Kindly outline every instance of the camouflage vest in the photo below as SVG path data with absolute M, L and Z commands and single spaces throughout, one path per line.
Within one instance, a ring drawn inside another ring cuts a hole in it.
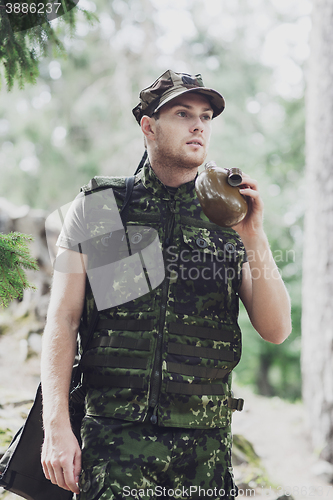
M 160 285 L 134 300 L 128 301 L 125 294 L 119 305 L 101 311 L 92 343 L 83 360 L 85 382 L 87 391 L 86 410 L 88 414 L 143 422 L 150 406 L 154 408 L 153 419 L 162 426 L 204 428 L 229 426 L 232 411 L 237 405 L 231 397 L 231 371 L 241 359 L 241 334 L 238 324 L 238 295 L 245 252 L 239 236 L 233 229 L 223 229 L 210 222 L 202 211 L 195 192 L 194 181 L 181 185 L 173 196 L 155 175 L 148 162 L 136 178 L 129 207 L 127 227 L 138 243 L 143 240 L 151 227 L 157 231 L 163 250 L 165 278 Z M 81 189 L 86 193 L 102 192 L 111 186 L 119 207 L 123 203 L 125 178 L 96 177 Z M 95 216 L 87 223 L 93 237 L 96 226 L 103 227 L 108 216 L 108 200 L 106 195 Z M 93 294 L 87 280 L 82 336 L 84 343 L 93 305 Z M 100 237 L 95 237 L 94 244 L 96 252 L 105 250 Z M 117 282 L 112 284 L 122 295 L 124 287 Z

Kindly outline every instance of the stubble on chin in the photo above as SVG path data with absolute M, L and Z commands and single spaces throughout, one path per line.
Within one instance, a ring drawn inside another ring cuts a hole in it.
M 199 166 L 203 164 L 207 156 L 207 147 L 203 147 L 203 151 L 198 151 L 197 155 L 192 152 L 185 152 L 183 145 L 174 145 L 169 142 L 167 134 L 162 132 L 158 123 L 157 130 L 157 140 L 154 153 L 154 163 L 160 168 L 175 172 L 178 171 L 188 172 L 192 170 L 197 170 Z
M 181 170 L 186 171 L 198 169 L 199 166 L 203 164 L 207 156 L 207 152 L 206 151 L 199 155 L 195 155 L 177 154 L 172 151 L 168 150 L 169 151 L 160 151 L 158 157 L 156 158 L 159 165 L 164 168 L 170 170 Z

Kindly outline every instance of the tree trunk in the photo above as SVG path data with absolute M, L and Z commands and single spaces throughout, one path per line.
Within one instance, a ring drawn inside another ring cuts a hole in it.
M 302 352 L 303 397 L 306 405 L 313 444 L 323 458 L 333 463 L 333 0 L 313 0 L 311 44 L 311 53 L 307 73 L 307 127 L 306 131 L 307 163 L 306 167 L 307 205 L 305 223 L 303 274 Z

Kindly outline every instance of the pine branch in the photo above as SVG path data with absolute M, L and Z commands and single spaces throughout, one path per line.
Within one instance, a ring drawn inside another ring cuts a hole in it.
M 57 49 L 57 55 L 65 57 L 65 51 L 61 42 L 47 17 L 47 5 L 50 5 L 50 0 L 39 0 L 38 5 L 44 4 L 45 8 L 40 10 L 44 13 L 7 13 L 6 4 L 9 0 L 0 0 L 0 38 L 1 42 L 0 53 L 0 68 L 2 63 L 8 91 L 12 90 L 15 81 L 18 81 L 19 87 L 22 89 L 26 83 L 34 84 L 39 74 L 39 57 L 43 57 L 47 55 L 49 50 Z M 58 11 L 57 15 L 70 30 L 72 36 L 75 31 L 75 23 L 78 12 L 83 13 L 87 21 L 91 23 L 98 20 L 94 14 L 78 8 L 73 0 L 61 0 L 61 6 Z M 1 73 L 0 75 L 0 90 L 1 88 Z M 15 0 L 10 0 L 13 4 Z
M 14 233 L 4 234 L 0 234 L 0 307 L 7 307 L 10 301 L 16 298 L 22 298 L 24 289 L 35 289 L 34 285 L 28 281 L 24 269 L 34 270 L 38 270 L 38 266 L 36 260 L 31 257 L 29 251 L 28 242 L 32 241 L 33 237 L 15 232 Z

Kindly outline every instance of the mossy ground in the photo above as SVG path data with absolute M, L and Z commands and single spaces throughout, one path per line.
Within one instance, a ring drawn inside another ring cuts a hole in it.
M 237 478 L 236 483 L 240 489 L 245 491 L 250 490 L 256 491 L 259 488 L 268 488 L 273 485 L 268 476 L 267 472 L 253 446 L 253 444 L 242 435 L 238 434 L 234 434 L 233 437 L 232 462 L 235 474 Z
M 12 437 L 12 430 L 8 428 L 0 428 L 0 455 L 2 454 L 2 450 L 4 450 L 7 448 L 11 441 Z

